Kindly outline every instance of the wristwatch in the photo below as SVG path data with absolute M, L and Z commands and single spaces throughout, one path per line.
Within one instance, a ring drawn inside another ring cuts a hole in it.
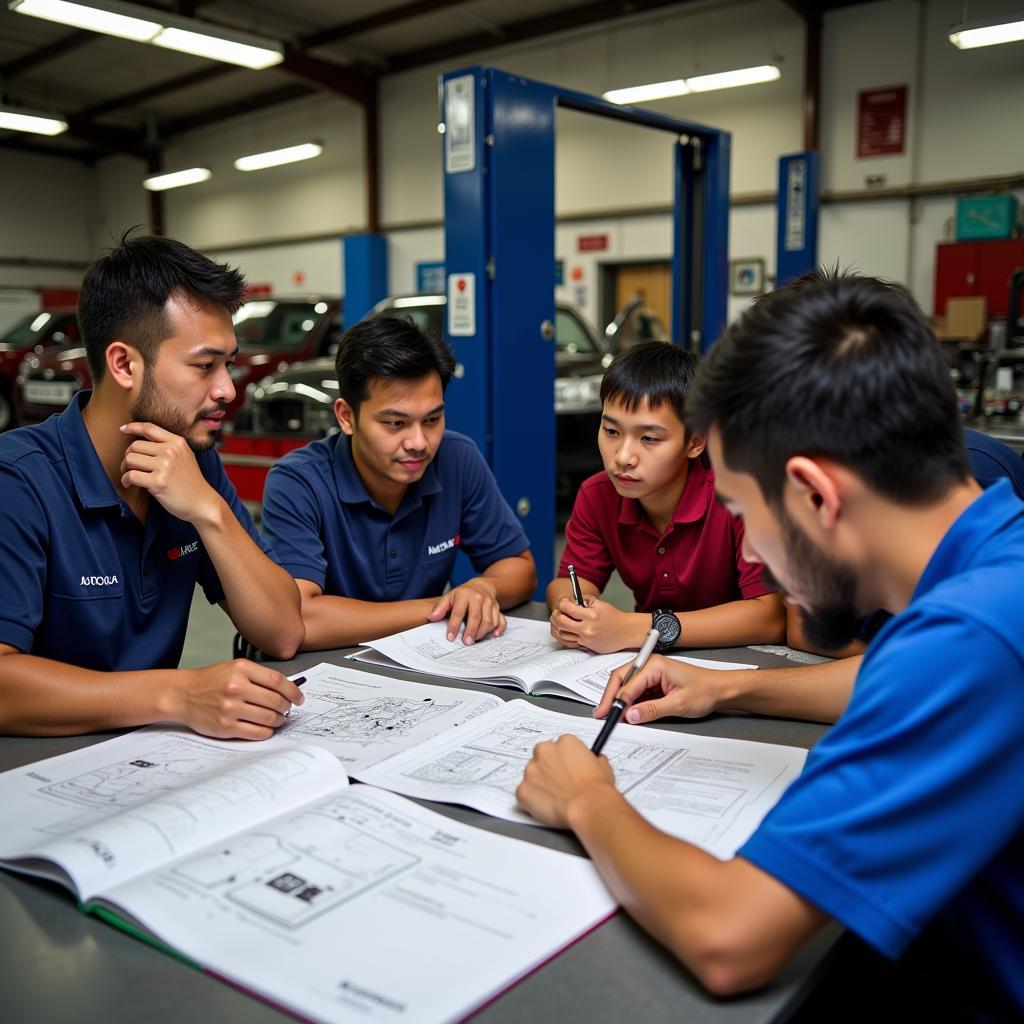
M 674 648 L 681 634 L 681 623 L 678 617 L 670 610 L 657 609 L 652 612 L 652 628 L 659 633 L 660 638 L 655 647 L 655 651 L 664 652 Z

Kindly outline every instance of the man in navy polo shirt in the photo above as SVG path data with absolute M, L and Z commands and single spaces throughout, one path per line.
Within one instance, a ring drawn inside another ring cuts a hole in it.
M 1020 1020 L 1024 1014 L 1024 630 L 1024 505 L 1005 479 L 983 491 L 971 475 L 948 366 L 918 307 L 902 289 L 868 277 L 823 275 L 816 281 L 772 293 L 751 307 L 712 349 L 687 397 L 687 423 L 708 435 L 720 501 L 745 521 L 745 554 L 766 566 L 790 600 L 803 608 L 806 632 L 817 643 L 835 649 L 854 635 L 862 616 L 879 607 L 896 613 L 870 643 L 849 702 L 837 723 L 809 754 L 805 769 L 732 860 L 722 862 L 649 826 L 616 791 L 611 767 L 570 735 L 537 747 L 517 794 L 520 804 L 547 824 L 573 828 L 620 901 L 715 992 L 729 993 L 763 984 L 831 917 L 883 957 L 898 962 L 894 992 L 874 992 L 861 978 L 844 996 L 858 1005 L 828 1006 L 820 1019 L 918 1019 L 892 1010 L 889 995 L 929 998 L 928 976 L 942 1020 Z M 622 689 L 629 722 L 645 697 L 657 698 L 661 716 L 687 700 L 673 662 L 657 656 Z M 624 678 L 617 670 L 596 714 L 603 717 Z
M 406 318 L 379 317 L 361 322 L 344 334 L 335 359 L 340 395 L 333 406 L 341 432 L 288 454 L 269 473 L 264 495 L 263 529 L 279 562 L 298 582 L 306 631 L 303 649 L 323 649 L 361 642 L 448 617 L 447 638 L 469 644 L 506 628 L 502 610 L 528 600 L 536 585 L 535 567 L 524 532 L 501 495 L 487 465 L 471 440 L 444 428 L 444 392 L 455 367 L 450 347 Z M 446 592 L 459 548 L 467 554 L 479 575 Z
M 214 737 L 265 738 L 281 723 L 292 704 L 302 702 L 301 692 L 282 674 L 244 660 L 178 671 L 192 594 L 198 580 L 210 601 L 220 601 L 241 633 L 278 658 L 291 658 L 303 636 L 295 583 L 261 549 L 254 527 L 212 448 L 234 388 L 229 373 L 237 347 L 230 317 L 245 290 L 243 276 L 171 239 L 127 236 L 87 271 L 79 301 L 79 321 L 95 389 L 77 394 L 63 414 L 0 436 L 0 674 L 0 730 L 26 734 L 69 734 L 172 720 Z

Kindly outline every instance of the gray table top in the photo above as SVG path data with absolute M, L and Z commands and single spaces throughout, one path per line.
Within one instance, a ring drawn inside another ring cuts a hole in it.
M 0 874 L 0 1017 L 12 1021 L 67 1021 L 174 1022 L 178 1021 L 259 1024 L 287 1019 L 286 1015 L 78 910 L 69 892 L 57 886 L 4 872 Z M 761 1022 L 779 1020 L 802 996 L 839 930 L 831 927 L 811 940 L 770 987 L 750 995 L 723 1001 L 708 995 L 679 963 L 621 912 L 479 1012 L 474 1019 L 489 1024 L 509 1024 L 529 1018 L 567 1022 L 641 1019 L 651 1022 Z M 651 726 L 810 748 L 825 731 L 818 724 L 729 714 L 693 721 L 674 721 Z M 436 811 L 472 825 L 569 852 L 584 852 L 572 835 L 498 820 L 465 808 L 420 801 Z M 6 770 L 108 739 L 114 732 L 78 737 L 44 738 L 0 737 L 0 770 Z M 781 656 L 743 648 L 692 653 L 701 657 L 774 666 L 788 664 Z M 290 674 L 324 661 L 338 663 L 349 650 L 306 653 L 277 666 Z M 574 701 L 538 696 L 537 704 L 568 714 L 588 715 L 591 709 Z M 431 683 L 481 689 L 511 699 L 521 693 L 458 680 L 450 683 L 429 676 Z M 366 671 L 423 680 L 418 673 L 358 665 Z M 533 618 L 547 617 L 543 604 L 516 609 L 515 614 Z

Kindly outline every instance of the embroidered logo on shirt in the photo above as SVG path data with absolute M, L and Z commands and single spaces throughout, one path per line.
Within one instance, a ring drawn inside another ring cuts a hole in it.
M 172 561 L 184 557 L 197 551 L 199 547 L 199 541 L 197 540 L 188 544 L 169 549 L 166 553 L 167 559 Z
M 460 545 L 460 535 L 455 535 L 457 536 L 441 542 L 435 545 L 428 545 L 428 555 L 432 556 L 440 554 Z
M 119 581 L 117 575 L 107 576 L 97 576 L 93 575 L 89 576 L 81 575 L 80 586 L 109 586 L 117 584 Z

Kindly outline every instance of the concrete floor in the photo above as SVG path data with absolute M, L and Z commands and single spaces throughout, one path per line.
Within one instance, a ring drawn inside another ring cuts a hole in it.
M 196 588 L 191 606 L 188 629 L 182 658 L 180 664 L 182 668 L 200 667 L 231 659 L 232 654 L 232 640 L 235 632 L 233 624 L 219 607 L 208 603 L 201 589 Z M 634 606 L 633 596 L 616 572 L 603 595 L 614 605 L 625 610 L 632 610 Z M 556 536 L 554 572 L 564 546 L 564 535 Z

